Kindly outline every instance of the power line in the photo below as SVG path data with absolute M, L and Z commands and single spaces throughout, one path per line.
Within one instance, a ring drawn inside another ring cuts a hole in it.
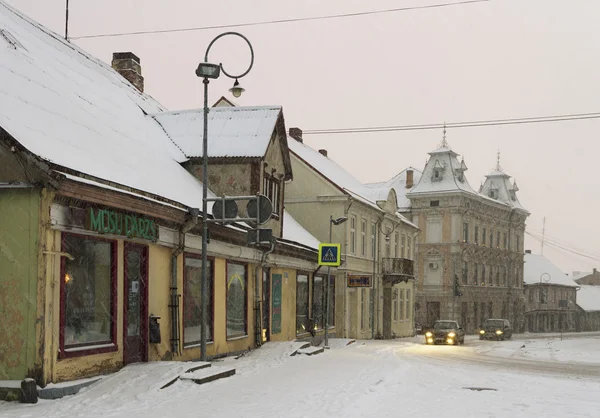
M 573 249 L 592 256 L 600 258 L 600 254 L 581 249 L 571 243 L 568 242 L 551 235 L 545 234 L 545 239 L 544 237 L 545 242 L 553 242 L 565 246 L 567 246 Z M 540 237 L 541 233 L 534 229 L 528 228 L 528 232 L 534 234 L 538 237 Z
M 600 258 L 595 257 L 587 255 L 577 251 L 572 250 L 557 244 L 547 241 L 546 242 L 546 243 L 552 246 L 556 247 L 574 254 L 579 256 L 591 259 L 595 261 L 600 261 Z M 541 242 L 541 238 L 538 237 L 531 233 L 527 231 L 525 233 L 537 240 Z
M 441 129 L 445 126 L 447 128 L 463 128 L 510 125 L 556 122 L 580 120 L 595 119 L 600 119 L 600 112 L 558 115 L 520 118 L 496 119 L 458 122 L 452 123 L 437 123 L 417 125 L 376 126 L 368 127 L 346 128 L 317 129 L 313 130 L 304 130 L 303 134 L 313 135 L 334 134 L 374 133 L 379 132 L 411 131 L 426 130 L 436 130 Z
M 324 20 L 364 16 L 389 13 L 401 12 L 414 10 L 450 7 L 492 1 L 490 0 L 466 0 L 457 2 L 432 4 L 420 6 L 410 6 L 399 8 L 360 12 L 339 14 L 318 16 L 299 18 L 293 18 L 243 23 L 207 26 L 159 30 L 127 32 L 104 34 L 85 35 L 69 38 L 72 40 L 113 37 L 171 33 L 209 30 L 257 26 L 272 24 L 279 24 L 299 22 Z

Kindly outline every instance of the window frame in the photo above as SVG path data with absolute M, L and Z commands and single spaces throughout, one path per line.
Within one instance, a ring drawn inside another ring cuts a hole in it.
M 298 270 L 296 273 L 296 283 L 295 306 L 296 310 L 295 321 L 295 328 L 296 336 L 306 334 L 310 332 L 305 328 L 301 328 L 302 324 L 298 324 L 298 278 L 301 276 L 306 276 L 306 284 L 307 288 L 306 297 L 306 319 L 308 322 L 311 318 L 311 302 L 310 298 L 311 294 L 311 286 L 310 284 L 311 280 L 311 276 L 308 271 Z M 299 330 L 302 329 L 302 331 Z
M 281 186 L 281 182 L 276 177 L 264 172 L 263 179 L 263 191 L 264 195 L 268 197 L 271 201 L 272 205 L 272 215 L 279 217 L 280 207 Z
M 356 225 L 357 219 L 355 215 L 350 216 L 350 226 L 349 224 L 350 230 L 350 254 L 355 255 L 356 253 Z
M 325 329 L 327 320 L 327 304 L 327 298 L 326 293 L 327 293 L 325 276 L 321 275 L 312 275 L 312 285 L 310 291 L 311 295 L 310 312 L 310 317 L 312 317 L 314 325 L 317 325 L 317 330 L 321 330 Z M 315 279 L 321 279 L 321 293 L 322 291 L 321 303 L 322 323 L 317 323 L 314 312 L 315 312 Z
M 66 238 L 69 236 L 103 242 L 110 244 L 110 262 L 111 266 L 110 301 L 111 305 L 110 310 L 111 319 L 110 330 L 110 341 L 103 342 L 85 343 L 66 346 L 65 341 L 66 315 L 66 283 L 64 279 L 66 272 L 66 257 L 61 257 L 60 266 L 60 298 L 59 343 L 58 359 L 77 357 L 118 351 L 117 337 L 118 307 L 118 268 L 119 264 L 118 255 L 118 241 L 113 239 L 109 239 L 92 235 L 79 234 L 67 232 L 61 232 L 61 252 L 68 252 L 66 245 Z M 91 347 L 86 350 L 85 347 Z
M 469 243 L 469 223 L 467 222 L 463 222 L 463 242 L 465 243 Z
M 376 253 L 376 224 L 375 222 L 371 222 L 371 258 L 375 259 Z
M 225 331 L 226 341 L 229 341 L 241 339 L 249 337 L 248 330 L 249 326 L 248 319 L 248 310 L 250 305 L 248 298 L 249 295 L 248 288 L 249 279 L 248 274 L 248 264 L 236 261 L 226 260 L 225 293 Z M 229 273 L 229 265 L 236 265 L 244 267 L 245 289 L 244 288 L 245 296 L 245 308 L 244 312 L 245 328 L 245 334 L 237 336 L 229 336 L 227 330 L 227 316 L 228 314 L 227 299 L 229 291 L 228 287 Z
M 361 220 L 361 255 L 365 257 L 367 256 L 367 243 L 366 236 L 367 230 L 366 232 L 367 225 L 367 221 L 364 217 Z
M 186 287 L 185 282 L 187 274 L 186 263 L 186 257 L 202 260 L 202 254 L 190 252 L 183 252 L 183 272 L 182 295 L 182 309 L 181 322 L 182 326 L 181 331 L 181 346 L 185 349 L 195 348 L 200 346 L 200 341 L 185 343 L 185 318 L 186 304 L 185 291 Z M 212 309 L 210 324 L 212 340 L 207 340 L 207 344 L 211 344 L 214 342 L 215 322 L 215 277 L 215 258 L 207 255 L 207 260 L 210 261 L 210 273 L 213 283 L 211 291 Z

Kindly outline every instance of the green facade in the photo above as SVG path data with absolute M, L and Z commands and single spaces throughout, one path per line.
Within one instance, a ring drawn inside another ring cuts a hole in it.
M 39 240 L 40 194 L 39 189 L 0 189 L 0 318 L 2 318 L 2 329 L 0 333 L 0 380 L 15 380 L 24 378 L 34 370 L 36 339 L 35 329 L 37 310 L 38 241 Z

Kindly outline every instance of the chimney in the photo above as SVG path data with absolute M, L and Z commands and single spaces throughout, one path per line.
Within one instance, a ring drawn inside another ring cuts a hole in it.
M 144 90 L 144 79 L 141 73 L 140 59 L 136 55 L 131 52 L 117 52 L 113 54 L 111 66 L 115 70 L 120 74 L 142 93 Z
M 530 250 L 525 250 L 525 253 L 528 254 L 532 254 L 532 251 Z
M 406 188 L 410 189 L 411 188 L 414 186 L 414 181 L 413 170 L 411 169 L 407 169 L 406 172 Z
M 319 153 L 326 157 L 328 156 L 327 150 L 325 149 L 321 149 L 317 151 L 319 152 Z
M 289 136 L 290 136 L 297 141 L 301 143 L 303 143 L 302 135 L 302 131 L 300 128 L 294 127 L 293 128 L 289 128 Z
M 598 272 L 597 273 L 597 268 L 593 268 L 593 273 L 591 273 L 595 276 L 596 276 Z

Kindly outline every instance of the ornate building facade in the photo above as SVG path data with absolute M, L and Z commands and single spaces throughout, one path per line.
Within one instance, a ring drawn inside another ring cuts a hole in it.
M 438 319 L 457 319 L 467 332 L 474 333 L 486 318 L 508 318 L 517 332 L 523 328 L 525 305 L 523 293 L 524 240 L 525 222 L 529 214 L 521 205 L 516 195 L 518 187 L 508 174 L 503 172 L 498 161 L 496 168 L 487 176 L 479 191 L 475 191 L 469 184 L 465 175 L 467 168 L 464 160 L 450 148 L 444 137 L 441 147 L 432 152 L 418 181 L 405 192 L 410 204 L 405 213 L 420 229 L 415 263 L 416 287 L 415 322 L 428 326 Z

